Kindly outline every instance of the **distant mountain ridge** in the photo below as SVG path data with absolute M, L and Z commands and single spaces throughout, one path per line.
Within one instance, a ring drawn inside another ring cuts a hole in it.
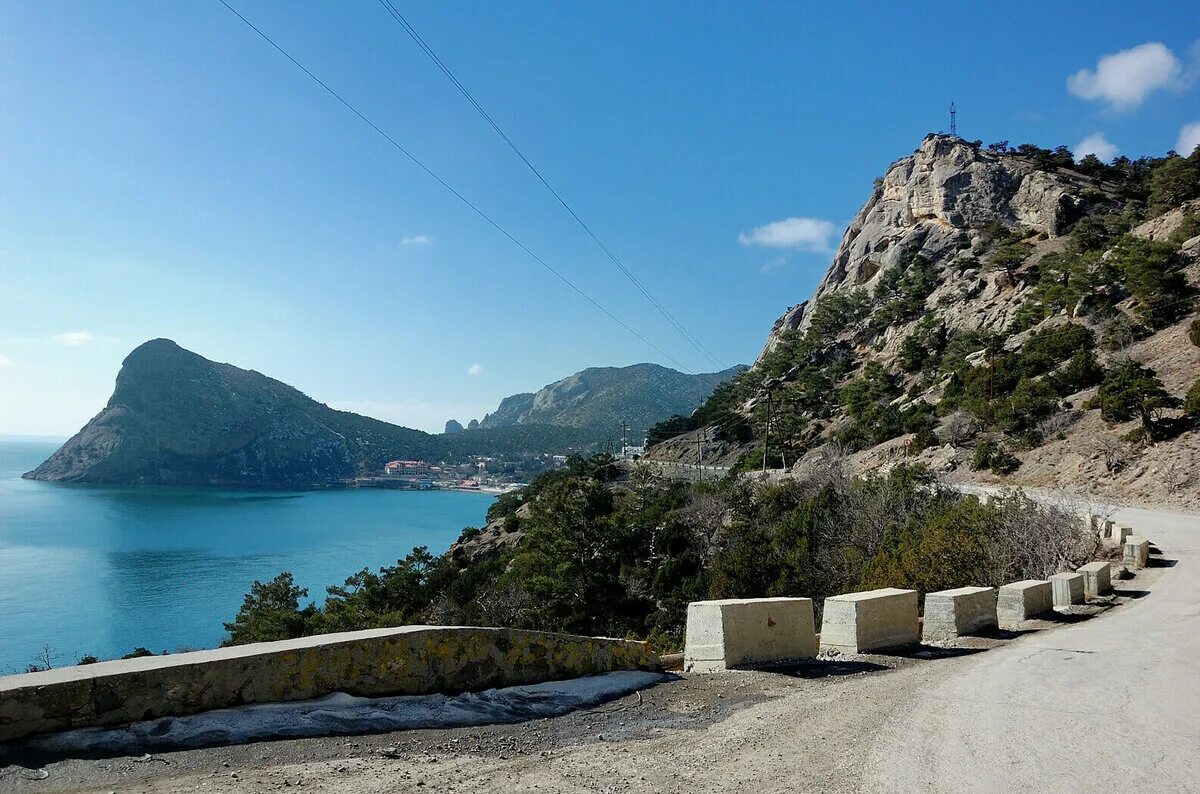
M 26 477 L 39 480 L 93 483 L 310 487 L 329 485 L 380 472 L 388 460 L 405 458 L 461 463 L 473 455 L 511 455 L 587 452 L 616 437 L 619 420 L 604 422 L 604 411 L 620 411 L 634 425 L 649 414 L 661 418 L 674 411 L 674 401 L 655 408 L 649 403 L 664 391 L 647 388 L 646 378 L 596 380 L 591 369 L 572 377 L 584 385 L 556 398 L 565 409 L 559 413 L 543 409 L 532 422 L 521 414 L 512 424 L 466 430 L 456 421 L 457 431 L 435 435 L 329 407 L 262 373 L 207 359 L 166 339 L 155 339 L 138 346 L 124 360 L 111 398 L 99 414 Z M 703 376 L 685 376 L 661 367 L 669 375 L 649 381 L 667 389 Z M 601 401 L 589 425 L 586 393 L 596 393 Z M 563 417 L 579 422 L 550 422 Z
M 497 428 L 528 424 L 611 430 L 626 421 L 637 435 L 654 424 L 676 414 L 689 414 L 719 385 L 745 370 L 746 366 L 736 366 L 717 373 L 688 374 L 652 363 L 642 363 L 624 367 L 598 367 L 588 368 L 546 386 L 534 393 L 515 394 L 502 400 L 495 411 L 486 415 L 480 424 L 480 428 Z

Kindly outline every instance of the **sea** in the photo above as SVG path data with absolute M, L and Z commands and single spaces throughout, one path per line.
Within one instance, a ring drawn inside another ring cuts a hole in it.
M 156 653 L 217 647 L 226 635 L 221 623 L 232 621 L 252 583 L 288 570 L 319 604 L 328 585 L 340 584 L 357 570 L 393 564 L 416 546 L 426 546 L 435 554 L 444 552 L 466 526 L 481 526 L 493 497 L 471 492 L 356 489 L 295 491 L 146 486 L 102 486 L 38 482 L 20 479 L 55 451 L 57 443 L 0 440 L 0 674 L 24 672 L 29 664 L 68 666 L 87 654 L 111 660 L 142 646 Z

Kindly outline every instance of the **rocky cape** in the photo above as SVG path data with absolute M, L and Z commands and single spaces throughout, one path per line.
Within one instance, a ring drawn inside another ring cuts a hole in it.
M 287 385 L 255 371 L 211 361 L 163 338 L 141 344 L 127 356 L 117 377 L 114 393 L 104 409 L 50 458 L 26 477 L 42 480 L 106 483 L 239 485 L 244 484 L 307 485 L 338 482 L 382 467 L 389 455 L 420 457 L 433 449 L 431 435 L 331 408 Z

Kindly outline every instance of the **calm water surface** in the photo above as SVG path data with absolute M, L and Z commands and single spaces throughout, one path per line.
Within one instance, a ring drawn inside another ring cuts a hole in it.
M 289 569 L 318 601 L 328 584 L 338 584 L 357 569 L 392 564 L 418 544 L 443 552 L 467 525 L 481 525 L 491 498 L 481 494 L 450 492 L 401 492 L 376 490 L 295 492 L 149 487 L 87 486 L 32 482 L 19 478 L 55 451 L 55 444 L 0 441 L 0 674 L 21 671 L 49 644 L 57 666 L 72 663 L 85 653 L 113 659 L 140 645 L 156 651 L 216 646 L 225 635 L 221 623 L 233 618 L 250 584 Z

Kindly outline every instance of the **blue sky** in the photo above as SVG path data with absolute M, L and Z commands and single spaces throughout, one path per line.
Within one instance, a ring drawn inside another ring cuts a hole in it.
M 714 370 L 650 307 L 374 0 L 334 3 L 230 0 L 231 4 L 522 241 L 667 354 L 667 359 L 587 304 L 395 151 L 214 0 L 169 2 L 4 2 L 0 11 L 0 434 L 71 434 L 104 405 L 123 356 L 146 338 L 166 337 L 211 358 L 268 373 L 327 403 L 425 429 L 480 416 L 508 394 L 533 389 L 586 366 L 657 362 L 694 371 Z M 888 163 L 913 151 L 925 133 L 947 127 L 946 105 L 955 100 L 963 137 L 1097 148 L 1102 154 L 1159 154 L 1200 133 L 1196 14 L 1191 3 L 1125 3 L 953 5 L 922 11 L 911 5 L 676 3 L 396 3 L 417 30 L 624 263 L 726 365 L 752 361 L 776 316 L 811 294 L 843 229 Z

